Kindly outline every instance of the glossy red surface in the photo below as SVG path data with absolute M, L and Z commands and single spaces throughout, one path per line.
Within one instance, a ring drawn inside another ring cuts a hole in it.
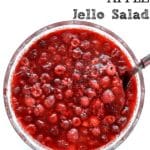
M 42 144 L 57 150 L 91 150 L 103 146 L 115 138 L 127 125 L 133 113 L 135 106 L 137 94 L 137 84 L 134 78 L 131 81 L 126 91 L 124 91 L 121 76 L 132 67 L 127 57 L 117 45 L 108 39 L 92 31 L 80 29 L 64 29 L 47 35 L 34 43 L 21 58 L 18 62 L 13 74 L 11 88 L 12 94 L 12 106 L 18 120 L 26 132 Z

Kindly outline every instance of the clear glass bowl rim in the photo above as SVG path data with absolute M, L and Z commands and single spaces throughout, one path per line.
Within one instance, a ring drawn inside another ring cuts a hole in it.
M 43 33 L 48 30 L 62 26 L 69 25 L 82 25 L 100 30 L 106 33 L 112 37 L 120 43 L 127 51 L 130 55 L 136 66 L 138 63 L 138 61 L 132 50 L 129 47 L 121 38 L 111 31 L 100 25 L 93 23 L 85 21 L 73 20 L 69 20 L 67 21 L 63 21 L 54 23 L 46 26 L 40 29 L 27 38 L 17 49 L 9 62 L 5 75 L 3 87 L 3 93 L 5 108 L 9 119 L 11 123 L 11 124 L 17 133 L 22 139 L 25 143 L 29 145 L 32 149 L 36 150 L 40 150 L 36 148 L 38 147 L 38 146 L 43 149 L 39 149 L 41 150 L 46 149 L 40 144 L 35 141 L 33 142 L 37 143 L 34 145 L 31 141 L 27 139 L 26 135 L 23 134 L 18 127 L 14 122 L 11 111 L 10 112 L 10 107 L 9 102 L 10 104 L 10 99 L 7 93 L 8 93 L 8 80 L 10 75 L 10 71 L 18 54 L 24 47 L 27 44 L 35 37 L 40 34 Z M 143 108 L 145 92 L 145 88 L 143 76 L 142 71 L 139 71 L 138 76 L 139 76 L 140 88 L 140 99 L 138 109 L 134 119 L 128 130 L 125 131 L 124 136 L 120 139 L 118 141 L 114 140 L 112 144 L 107 145 L 99 149 L 108 150 L 112 150 L 117 148 L 122 142 L 126 140 L 126 139 L 134 128 L 138 121 L 142 110 Z M 37 146 L 37 147 L 35 146 L 36 144 Z

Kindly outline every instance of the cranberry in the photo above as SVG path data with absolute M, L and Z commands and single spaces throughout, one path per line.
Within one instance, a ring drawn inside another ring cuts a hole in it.
M 41 120 L 37 120 L 36 122 L 36 126 L 40 129 L 41 129 L 45 127 L 45 123 Z
M 108 89 L 104 91 L 102 95 L 102 99 L 105 104 L 110 103 L 112 103 L 115 99 L 115 97 L 113 93 L 110 89 Z
M 26 117 L 25 115 L 25 119 L 24 117 L 25 122 L 30 123 L 33 121 L 33 117 L 29 115 L 27 115 Z
M 75 107 L 75 111 L 76 115 L 80 115 L 82 111 L 82 108 L 80 107 Z
M 61 100 L 63 99 L 63 97 L 62 93 L 58 93 L 56 94 L 55 95 L 56 99 Z
M 71 46 L 76 47 L 78 47 L 80 44 L 80 40 L 77 38 L 73 38 L 71 41 Z
M 81 57 L 83 53 L 81 49 L 80 48 L 76 48 L 72 50 L 72 57 L 76 59 L 82 58 Z
M 62 54 L 64 54 L 66 52 L 66 48 L 64 44 L 61 44 L 58 48 L 58 52 Z
M 40 84 L 38 83 L 36 83 L 32 86 L 31 91 L 32 95 L 35 97 L 39 97 L 42 93 L 42 89 L 40 88 Z
M 52 63 L 50 62 L 45 63 L 47 64 L 42 65 L 42 69 L 46 72 L 49 72 L 52 68 Z
M 127 117 L 121 116 L 123 117 L 121 117 L 117 120 L 117 124 L 122 127 L 124 127 L 127 122 Z
M 76 81 L 80 80 L 80 76 L 81 76 L 79 72 L 74 72 L 72 75 L 73 80 L 77 80 Z
M 32 60 L 36 59 L 38 55 L 38 50 L 36 49 L 34 49 L 30 51 L 29 54 L 29 58 Z
M 94 127 L 95 127 L 99 126 L 100 122 L 98 118 L 96 116 L 92 116 L 91 118 L 90 116 L 90 125 Z
M 85 59 L 86 61 L 91 59 L 91 53 L 89 52 L 85 52 L 82 57 L 84 61 Z
M 42 106 L 44 105 L 39 104 L 34 108 L 34 112 L 35 116 L 42 116 L 45 110 L 46 109 Z
M 73 128 L 69 130 L 67 134 L 67 138 L 69 142 L 76 142 L 78 140 L 79 136 L 78 130 L 75 128 Z
M 37 74 L 31 74 L 31 76 L 29 78 L 29 83 L 33 84 L 37 82 L 39 77 L 38 76 Z
M 106 116 L 103 120 L 103 122 L 104 124 L 108 124 L 109 125 L 114 123 L 116 119 L 115 116 L 109 115 L 110 116 Z
M 88 97 L 91 98 L 95 97 L 96 96 L 96 92 L 92 89 L 90 88 L 89 87 L 86 91 Z
M 75 65 L 75 68 L 79 70 L 82 70 L 84 67 L 83 63 L 82 63 L 79 61 L 77 61 Z
M 56 124 L 58 120 L 58 117 L 56 113 L 51 114 L 48 118 L 48 121 L 53 124 Z
M 56 48 L 55 47 L 50 45 L 49 47 L 48 45 L 48 52 L 50 52 L 52 54 L 56 54 Z
M 115 75 L 117 71 L 116 72 L 116 67 L 112 64 L 108 64 L 106 68 L 106 73 L 110 76 L 111 76 Z
M 26 130 L 29 134 L 34 135 L 36 133 L 37 129 L 35 125 L 33 124 L 29 124 L 26 128 Z
M 95 89 L 99 89 L 100 88 L 98 83 L 97 80 L 90 80 L 89 83 L 91 87 L 91 88 Z
M 60 124 L 63 129 L 68 129 L 70 126 L 70 122 L 67 120 L 62 120 Z
M 120 129 L 118 125 L 112 125 L 111 130 L 113 133 L 117 133 L 117 135 L 120 131 Z
M 64 113 L 65 112 L 67 108 L 66 107 L 63 103 L 58 103 L 56 107 L 56 110 L 61 113 Z
M 56 86 L 61 85 L 62 81 L 61 83 L 61 79 L 57 78 L 55 78 L 54 81 L 55 85 L 58 85 Z
M 68 98 L 72 97 L 73 95 L 73 91 L 70 89 L 69 89 L 65 91 L 65 97 Z
M 22 88 L 22 93 L 25 95 L 30 95 L 31 91 L 30 93 L 30 87 L 26 85 Z
M 40 79 L 42 83 L 46 83 L 50 81 L 51 78 L 49 74 L 47 73 L 42 73 L 40 77 Z
M 105 76 L 101 78 L 100 83 L 103 88 L 108 88 L 110 86 L 111 82 L 110 77 L 109 76 Z
M 59 134 L 59 130 L 57 126 L 53 126 L 50 130 L 50 133 L 54 136 L 58 136 Z
M 85 40 L 81 42 L 81 47 L 86 50 L 90 48 L 90 42 L 87 40 Z
M 52 108 L 54 105 L 56 100 L 55 99 L 54 95 L 50 95 L 50 96 L 46 98 L 44 102 L 44 106 L 47 108 Z
M 110 57 L 107 55 L 102 54 L 99 59 L 100 59 L 100 62 L 104 64 L 106 64 L 110 61 Z
M 64 74 L 66 70 L 65 66 L 61 65 L 57 65 L 54 70 L 56 75 L 60 75 Z
M 26 106 L 31 107 L 33 107 L 35 104 L 35 99 L 31 97 L 27 97 L 26 96 L 25 101 Z
M 63 32 L 62 38 L 65 43 L 69 43 L 72 39 L 73 38 L 73 34 L 68 32 L 64 33 Z
M 87 107 L 90 103 L 89 98 L 87 96 L 83 96 L 82 98 L 81 96 L 80 103 L 83 107 Z
M 98 137 L 101 133 L 100 128 L 96 127 L 94 128 L 92 128 L 91 131 L 93 136 Z
M 80 118 L 79 117 L 75 117 L 72 119 L 72 123 L 74 127 L 76 127 L 80 126 L 81 122 Z
M 48 54 L 45 52 L 41 53 L 41 54 L 38 61 L 39 65 L 42 65 L 47 62 L 48 58 Z
M 25 66 L 29 66 L 30 63 L 27 57 L 23 57 L 20 63 L 21 63 L 21 65 Z
M 18 85 L 17 87 L 14 87 L 13 92 L 14 95 L 18 95 L 21 91 L 21 89 Z
M 45 84 L 47 83 L 43 84 L 42 88 L 43 92 L 47 95 L 51 93 L 52 91 L 52 86 L 49 84 Z

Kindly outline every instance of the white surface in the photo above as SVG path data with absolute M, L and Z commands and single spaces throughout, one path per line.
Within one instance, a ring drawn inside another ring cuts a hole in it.
M 26 0 L 22 1 L 18 0 L 1 0 L 0 3 L 0 84 L 0 144 L 0 149 L 11 150 L 11 149 L 18 150 L 31 150 L 20 138 L 15 132 L 11 126 L 6 114 L 3 101 L 3 81 L 6 68 L 10 59 L 16 48 L 20 45 L 22 41 L 35 31 L 44 26 L 51 23 L 64 20 L 69 20 L 73 18 L 73 8 L 77 8 L 84 11 L 87 8 L 95 8 L 99 11 L 105 11 L 105 18 L 102 20 L 91 21 L 99 24 L 108 28 L 117 34 L 128 43 L 131 48 L 139 59 L 143 57 L 150 52 L 150 43 L 149 45 L 150 37 L 150 20 L 141 21 L 129 20 L 111 20 L 111 10 L 115 8 L 119 8 L 121 10 L 127 10 L 129 6 L 129 8 L 133 8 L 133 10 L 143 10 L 144 8 L 148 8 L 148 4 L 124 4 L 126 3 L 118 4 L 107 4 L 105 0 L 91 0 L 87 1 L 77 0 L 38 0 Z M 136 127 L 132 133 L 129 137 L 117 150 L 139 150 L 143 149 L 146 150 L 150 149 L 149 134 L 150 136 L 150 116 L 149 118 L 150 110 L 150 82 L 149 78 L 150 74 L 150 67 L 149 67 L 143 71 L 145 80 L 146 92 L 145 99 L 145 103 L 143 111 L 139 121 Z

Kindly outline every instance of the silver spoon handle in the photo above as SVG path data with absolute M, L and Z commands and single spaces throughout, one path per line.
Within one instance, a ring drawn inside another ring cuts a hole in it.
M 148 55 L 141 59 L 141 61 L 139 65 L 139 66 L 141 69 L 146 67 L 146 66 L 150 65 L 150 54 L 148 54 Z

